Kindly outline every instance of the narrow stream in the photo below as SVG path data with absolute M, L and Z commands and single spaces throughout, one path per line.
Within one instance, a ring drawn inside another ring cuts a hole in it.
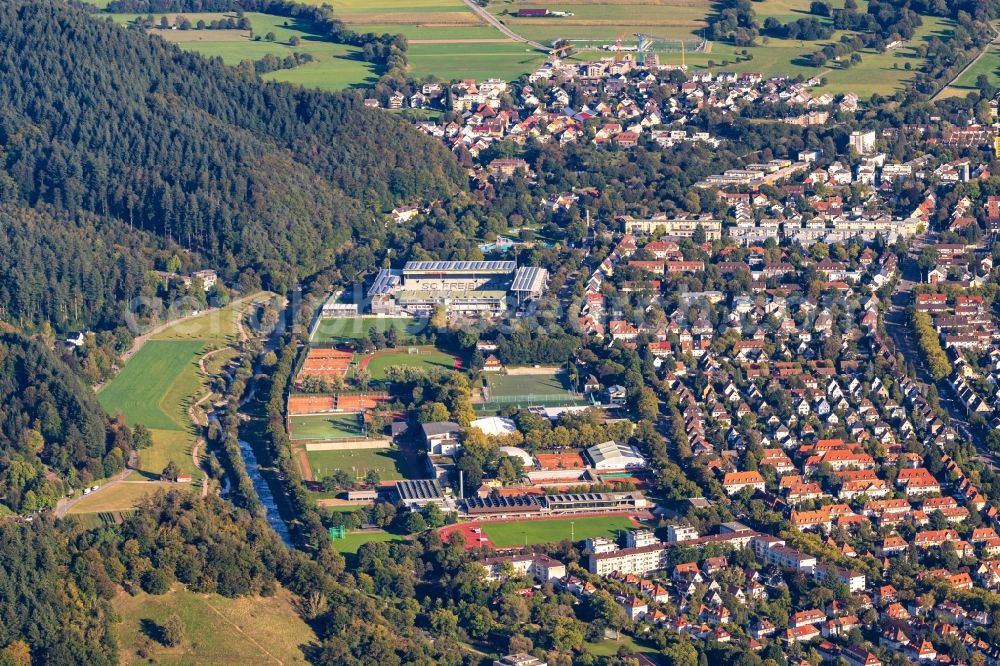
M 238 440 L 241 454 L 248 475 L 259 499 L 265 509 L 265 516 L 268 522 L 287 545 L 292 546 L 291 538 L 287 526 L 281 517 L 270 488 L 260 471 L 252 446 L 244 440 Z M 221 496 L 225 498 L 229 491 L 229 481 L 227 476 Z M 209 415 L 209 419 L 219 422 L 218 418 L 214 413 Z
M 268 522 L 288 546 L 292 546 L 291 538 L 287 526 L 281 517 L 269 485 L 260 472 L 253 448 L 248 442 L 239 439 L 239 445 L 246 469 L 259 498 L 264 507 Z

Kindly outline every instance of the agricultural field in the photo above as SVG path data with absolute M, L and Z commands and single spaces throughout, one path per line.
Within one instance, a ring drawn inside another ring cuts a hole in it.
M 377 470 L 383 481 L 401 480 L 412 476 L 411 471 L 402 453 L 395 449 L 356 449 L 358 450 L 309 451 L 305 453 L 314 477 L 318 479 L 324 479 L 330 476 L 337 470 L 342 470 L 358 478 L 363 478 L 370 470 Z
M 427 320 L 406 317 L 394 318 L 367 316 L 365 317 L 333 317 L 320 319 L 313 334 L 312 339 L 313 343 L 347 343 L 368 338 L 370 329 L 374 328 L 385 335 L 392 326 L 396 327 L 401 343 L 409 340 L 427 330 Z
M 386 379 L 388 367 L 397 366 L 407 366 L 428 371 L 441 370 L 449 371 L 455 369 L 461 362 L 451 354 L 434 349 L 421 347 L 417 353 L 410 353 L 406 347 L 395 351 L 381 351 L 367 357 L 362 362 L 361 367 L 369 372 L 372 380 L 381 381 Z
M 121 591 L 112 602 L 121 620 L 118 628 L 122 664 L 156 663 L 161 664 L 233 664 L 264 663 L 307 664 L 301 648 L 317 642 L 317 637 L 296 611 L 294 597 L 280 586 L 274 596 L 229 598 L 218 595 L 194 593 L 178 585 L 165 595 L 153 596 L 140 592 L 134 596 Z M 179 646 L 168 648 L 147 636 L 147 631 L 155 632 L 155 626 L 162 623 L 172 614 L 178 615 L 184 623 L 184 639 Z M 137 652 L 142 647 L 149 656 L 141 659 Z
M 294 441 L 305 440 L 322 440 L 359 438 L 364 436 L 360 426 L 357 414 L 292 416 L 290 420 L 290 436 Z
M 482 25 L 480 19 L 460 0 L 331 0 L 337 17 L 349 25 L 376 25 L 380 26 L 393 25 L 404 26 L 401 30 L 383 30 L 387 32 L 405 32 L 405 26 Z M 314 0 L 310 4 L 321 4 L 318 0 Z
M 686 43 L 687 48 L 694 48 L 701 40 L 710 15 L 713 11 L 710 3 L 697 0 L 559 0 L 556 4 L 540 3 L 534 0 L 494 0 L 488 7 L 489 11 L 518 34 L 545 43 L 561 38 L 577 41 L 594 41 L 603 44 L 613 43 L 620 35 L 625 43 L 635 43 L 634 33 L 642 33 L 655 38 Z M 519 9 L 547 9 L 551 12 L 568 14 L 563 16 L 518 17 Z
M 152 494 L 161 489 L 169 490 L 183 488 L 189 488 L 191 484 L 181 485 L 175 483 L 154 481 L 140 481 L 137 474 L 133 473 L 125 480 L 106 488 L 102 488 L 95 492 L 85 497 L 71 508 L 68 513 L 72 515 L 124 511 L 134 508 L 143 497 Z
M 573 518 L 497 523 L 486 522 L 481 525 L 484 534 L 498 547 L 505 547 L 551 543 L 573 538 L 577 541 L 598 537 L 617 538 L 621 531 L 635 529 L 635 523 L 626 516 L 616 515 L 612 516 L 590 516 Z

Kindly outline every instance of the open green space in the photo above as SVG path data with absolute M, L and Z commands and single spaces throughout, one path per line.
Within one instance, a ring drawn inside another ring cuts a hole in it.
M 396 366 L 407 366 L 428 371 L 440 370 L 449 371 L 454 369 L 456 365 L 455 357 L 451 354 L 434 349 L 421 347 L 417 353 L 411 353 L 405 349 L 390 353 L 379 353 L 371 359 L 366 368 L 373 380 L 380 381 L 386 379 L 388 367 Z
M 175 411 L 165 398 L 170 393 L 174 393 L 174 383 L 180 383 L 180 392 L 193 391 L 197 388 L 186 381 L 177 381 L 192 365 L 197 378 L 197 356 L 205 346 L 205 340 L 174 341 L 154 340 L 148 342 L 132 357 L 119 374 L 110 381 L 98 395 L 98 399 L 110 414 L 122 413 L 131 426 L 142 424 L 152 429 L 165 430 L 184 430 L 188 425 L 183 421 L 177 420 Z
M 634 33 L 642 33 L 651 37 L 666 40 L 684 40 L 691 47 L 698 42 L 708 24 L 707 18 L 714 11 L 711 3 L 680 0 L 562 0 L 552 4 L 530 0 L 494 0 L 487 9 L 520 35 L 547 43 L 559 38 L 574 40 L 594 40 L 611 43 L 624 34 L 626 42 L 634 43 Z M 539 17 L 520 17 L 517 12 L 521 9 L 546 9 L 551 12 L 567 14 Z
M 924 63 L 917 53 L 917 47 L 928 42 L 932 37 L 947 38 L 954 26 L 953 21 L 939 17 L 921 16 L 922 24 L 916 31 L 912 39 L 897 48 L 881 53 L 867 49 L 860 52 L 863 61 L 846 69 L 834 61 L 821 68 L 811 66 L 806 58 L 827 44 L 837 42 L 845 32 L 839 30 L 828 40 L 811 41 L 768 39 L 766 45 L 763 38 L 758 38 L 758 46 L 745 49 L 752 58 L 748 59 L 743 54 L 744 49 L 716 42 L 712 43 L 710 53 L 687 53 L 683 57 L 689 68 L 736 72 L 758 72 L 766 76 L 784 75 L 823 78 L 826 83 L 810 89 L 816 95 L 826 92 L 833 94 L 853 92 L 864 98 L 873 94 L 890 95 L 905 87 L 914 77 L 916 72 Z M 667 64 L 680 64 L 682 56 L 679 52 L 660 53 L 660 62 Z M 783 0 L 785 8 L 795 4 L 794 0 Z M 761 21 L 761 7 L 755 3 L 755 8 Z M 784 11 L 779 7 L 772 5 L 774 11 Z
M 411 476 L 409 467 L 402 453 L 395 449 L 359 449 L 354 450 L 320 451 L 307 451 L 306 454 L 315 479 L 324 479 L 330 476 L 337 470 L 342 470 L 355 478 L 363 479 L 370 470 L 378 471 L 381 479 L 387 481 L 400 480 Z
M 317 642 L 318 638 L 297 612 L 293 595 L 280 586 L 273 596 L 229 598 L 214 594 L 202 594 L 189 591 L 178 585 L 165 595 L 152 596 L 140 591 L 134 596 L 121 591 L 112 602 L 121 620 L 118 629 L 122 664 L 156 663 L 161 664 L 257 664 L 270 663 L 307 664 L 302 648 Z M 147 637 L 147 632 L 162 624 L 175 613 L 184 623 L 184 637 L 180 645 L 169 648 Z M 144 659 L 137 654 L 141 647 L 149 654 Z
M 342 343 L 368 339 L 372 328 L 385 335 L 391 327 L 396 327 L 400 342 L 405 342 L 427 330 L 427 320 L 407 317 L 396 318 L 367 316 L 368 317 L 333 317 L 320 319 L 312 337 L 314 343 Z
M 545 62 L 547 55 L 520 43 L 510 42 L 506 43 L 428 44 L 414 44 L 409 47 L 408 58 L 413 75 L 419 78 L 434 75 L 445 81 L 467 78 L 483 79 L 494 78 L 512 80 L 525 73 L 532 71 Z
M 190 484 L 178 484 L 169 482 L 149 481 L 139 481 L 137 476 L 134 472 L 126 481 L 119 482 L 110 487 L 103 488 L 85 497 L 69 510 L 69 514 L 78 514 L 97 513 L 128 510 L 136 506 L 143 497 L 152 494 L 161 489 L 173 489 L 190 488 Z
M 509 404 L 525 406 L 569 406 L 586 404 L 586 399 L 572 391 L 564 374 L 540 374 L 518 375 L 489 374 L 485 380 L 489 389 L 489 400 L 485 403 L 485 407 L 498 409 Z
M 622 531 L 636 528 L 633 523 L 627 516 L 592 516 L 572 518 L 543 520 L 533 520 L 505 523 L 482 523 L 482 530 L 497 547 L 544 544 L 570 539 L 577 541 L 598 537 L 617 538 Z
M 319 440 L 357 438 L 364 436 L 360 424 L 359 426 L 359 414 L 325 414 L 321 415 L 290 416 L 290 437 L 294 440 Z
M 981 58 L 969 68 L 963 72 L 947 90 L 947 94 L 964 95 L 976 89 L 976 81 L 979 76 L 985 75 L 991 85 L 996 86 L 1000 83 L 1000 46 L 989 46 Z
M 164 430 L 155 430 L 151 430 L 153 444 L 150 448 L 139 451 L 139 470 L 148 477 L 158 477 L 171 461 L 175 462 L 180 469 L 181 473 L 189 474 L 196 479 L 200 477 L 201 471 L 195 464 L 191 455 L 192 449 L 196 440 L 189 431 Z
M 345 555 L 356 555 L 361 546 L 367 543 L 374 542 L 401 542 L 405 540 L 405 537 L 380 530 L 367 530 L 344 534 L 344 538 L 332 541 L 334 548 L 341 553 Z
M 246 14 L 252 25 L 252 31 L 228 30 L 168 30 L 154 29 L 150 32 L 186 50 L 195 51 L 206 57 L 220 57 L 227 65 L 236 65 L 245 60 L 257 61 L 269 54 L 281 59 L 295 52 L 310 53 L 314 61 L 291 69 L 283 69 L 264 74 L 262 78 L 275 81 L 282 81 L 331 91 L 373 83 L 378 75 L 373 64 L 363 60 L 361 49 L 347 45 L 332 43 L 316 35 L 308 23 L 278 16 L 252 12 Z M 227 15 L 218 13 L 191 13 L 185 14 L 167 13 L 168 20 L 173 21 L 179 16 L 187 16 L 194 24 L 199 20 L 209 21 Z M 125 24 L 140 16 L 135 14 L 107 14 L 117 22 Z M 274 42 L 262 39 L 269 33 L 274 33 Z M 294 36 L 300 40 L 296 47 L 289 43 Z M 158 24 L 162 14 L 154 14 L 154 22 Z
M 616 639 L 607 639 L 596 643 L 588 642 L 583 647 L 586 652 L 599 657 L 615 657 L 619 652 L 620 648 L 625 647 L 629 654 L 644 653 L 655 661 L 658 650 L 653 646 L 636 640 L 630 636 L 623 634 Z

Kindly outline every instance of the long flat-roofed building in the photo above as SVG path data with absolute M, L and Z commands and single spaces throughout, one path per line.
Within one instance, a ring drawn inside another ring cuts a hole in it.
M 371 312 L 393 314 L 405 313 L 421 316 L 429 316 L 437 305 L 444 305 L 449 315 L 457 317 L 494 317 L 506 311 L 509 304 L 519 307 L 541 296 L 547 286 L 548 274 L 547 269 L 535 267 L 517 267 L 515 261 L 410 261 L 401 269 L 381 269 L 368 292 Z

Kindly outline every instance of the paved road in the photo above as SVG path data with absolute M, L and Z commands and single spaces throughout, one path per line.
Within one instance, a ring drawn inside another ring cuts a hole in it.
M 472 0 L 464 0 L 465 4 L 482 20 L 495 28 L 503 34 L 513 40 L 519 42 L 524 43 L 537 49 L 547 52 L 551 49 L 536 41 L 530 40 L 516 33 L 508 27 L 496 17 L 491 14 L 485 9 Z
M 947 379 L 935 382 L 929 371 L 917 346 L 914 334 L 906 316 L 906 309 L 911 301 L 913 288 L 920 283 L 920 271 L 916 263 L 921 251 L 930 241 L 929 236 L 921 236 L 912 244 L 909 254 L 900 264 L 901 278 L 893 295 L 892 306 L 884 318 L 887 330 L 897 352 L 902 354 L 905 359 L 912 359 L 917 375 L 916 379 L 925 396 L 929 385 L 935 385 L 938 391 L 941 406 L 948 412 L 952 425 L 962 437 L 975 445 L 979 454 L 978 458 L 986 464 L 994 468 L 1000 468 L 1000 461 L 995 454 L 986 449 L 973 437 L 964 405 Z
M 950 87 L 981 59 L 985 55 L 990 51 L 992 46 L 1000 44 L 1000 32 L 997 32 L 996 25 L 991 25 L 992 29 L 997 33 L 994 39 L 983 47 L 978 55 L 951 80 L 932 96 L 931 101 L 935 101 L 939 99 L 948 88 Z

